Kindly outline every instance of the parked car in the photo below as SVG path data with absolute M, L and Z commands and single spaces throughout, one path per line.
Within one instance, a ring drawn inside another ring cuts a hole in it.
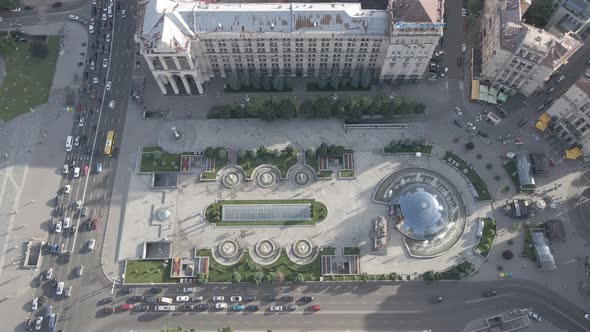
M 76 273 L 78 277 L 81 277 L 83 274 L 83 266 L 78 266 L 77 269 Z
M 61 233 L 62 231 L 62 222 L 60 221 L 59 220 L 56 224 L 54 229 L 55 233 Z
M 65 283 L 63 282 L 58 282 L 56 290 L 56 295 L 62 295 L 64 290 Z
M 284 302 L 290 302 L 294 300 L 294 297 L 289 295 L 285 295 L 281 297 L 281 300 Z
M 34 311 L 38 309 L 38 298 L 36 297 L 32 300 L 31 305 L 31 310 Z
M 215 309 L 219 310 L 226 309 L 227 309 L 227 303 L 221 302 L 215 304 Z
M 65 194 L 69 194 L 71 190 L 71 185 L 66 185 L 65 187 L 64 185 L 63 193 Z
M 200 303 L 197 305 L 197 309 L 201 310 L 205 310 L 209 309 L 210 305 L 206 303 Z
M 464 126 L 463 122 L 457 119 L 456 118 L 453 122 L 457 127 L 461 128 L 465 127 Z
M 97 173 L 101 173 L 102 171 L 102 164 L 100 163 L 98 163 L 96 167 L 96 171 Z
M 121 311 L 125 311 L 133 309 L 133 304 L 125 303 L 120 305 L 119 304 L 118 309 Z
M 134 306 L 133 310 L 136 311 L 145 311 L 149 310 L 149 305 L 136 305 L 138 306 Z
M 104 313 L 107 314 L 111 314 L 115 312 L 115 309 L 111 307 L 105 307 L 103 310 Z
M 245 295 L 243 299 L 246 302 L 256 301 L 257 297 L 254 295 Z
M 153 287 L 149 290 L 153 293 L 157 293 L 155 294 L 162 292 L 162 288 L 154 287 Z
M 183 290 L 183 292 L 187 293 L 191 293 L 195 291 L 195 288 L 193 287 L 184 287 Z
M 195 305 L 189 304 L 185 304 L 182 306 L 182 310 L 185 311 L 193 311 L 195 309 Z
M 131 297 L 131 300 L 134 302 L 140 302 L 145 301 L 145 296 L 140 295 L 136 295 L 136 296 Z
M 268 309 L 272 312 L 279 312 L 283 311 L 283 307 L 281 306 L 272 306 Z
M 78 178 L 80 175 L 80 169 L 79 167 L 75 167 L 74 170 L 74 178 Z
M 311 302 L 315 299 L 314 298 L 313 296 L 305 296 L 300 299 L 300 300 L 307 303 Z
M 122 289 L 122 292 L 127 294 L 132 293 L 133 289 L 132 291 L 132 288 L 126 287 Z
M 176 298 L 176 302 L 185 302 L 189 301 L 189 297 L 187 296 L 177 296 Z
M 199 296 L 193 295 L 192 297 L 192 301 L 196 302 L 203 301 L 204 297 L 203 299 L 203 296 Z
M 39 317 L 36 319 L 35 330 L 40 330 L 42 328 L 43 318 L 44 317 Z
M 45 278 L 46 280 L 50 280 L 52 276 L 53 270 L 53 268 L 48 268 L 45 273 Z
M 112 297 L 105 297 L 107 298 L 103 298 L 101 302 L 103 304 L 105 304 L 110 303 L 114 301 L 114 298 Z
M 251 312 L 257 311 L 261 308 L 257 305 L 250 305 L 246 307 L 247 312 L 248 311 L 253 311 Z
M 114 109 L 116 105 L 115 101 L 113 100 L 111 100 L 108 105 L 108 106 L 110 109 Z
M 108 91 L 112 90 L 111 89 L 112 84 L 111 81 L 108 81 L 106 84 L 106 90 Z
M 72 286 L 68 286 L 70 287 L 66 288 L 65 292 L 65 296 L 68 297 L 70 297 L 72 293 Z
M 242 301 L 242 297 L 240 296 L 231 296 L 230 299 L 231 302 L 240 302 Z
M 277 300 L 277 297 L 274 295 L 267 295 L 266 298 L 267 301 L 272 302 Z
M 213 296 L 212 299 L 212 301 L 216 302 L 220 302 L 224 301 L 224 296 Z
M 54 306 L 50 305 L 46 307 L 44 313 L 45 317 L 49 317 L 52 313 L 53 307 Z
M 529 317 L 533 318 L 534 319 L 539 322 L 543 321 L 542 320 L 542 317 L 538 314 L 532 311 L 529 311 L 528 313 Z
M 564 79 L 566 78 L 564 77 L 566 76 L 562 75 L 558 77 L 557 82 L 558 83 L 559 83 Z
M 488 137 L 488 133 L 484 131 L 480 130 L 478 130 L 477 135 L 481 136 L 482 137 L 486 138 Z
M 232 311 L 244 311 L 245 307 L 242 305 L 233 305 L 231 308 Z
M 317 304 L 313 304 L 315 305 L 312 305 L 308 308 L 312 311 L 319 311 L 321 310 L 321 306 Z
M 286 308 L 286 310 L 291 311 L 297 310 L 298 309 L 298 305 L 294 304 L 289 304 L 285 306 Z

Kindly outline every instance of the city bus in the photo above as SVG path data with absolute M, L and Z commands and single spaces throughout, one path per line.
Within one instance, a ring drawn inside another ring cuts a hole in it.
M 107 134 L 104 152 L 105 156 L 110 157 L 112 156 L 114 148 L 114 140 L 115 132 L 113 131 L 108 131 Z

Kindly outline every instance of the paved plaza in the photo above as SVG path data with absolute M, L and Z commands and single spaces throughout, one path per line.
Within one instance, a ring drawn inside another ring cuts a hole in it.
M 341 123 L 336 120 L 275 122 L 271 125 L 257 120 L 196 120 L 182 122 L 182 130 L 191 130 L 196 137 L 192 145 L 185 140 L 181 144 L 192 151 L 201 151 L 210 146 L 223 146 L 232 151 L 262 146 L 273 148 L 284 148 L 288 143 L 300 150 L 323 143 L 343 145 L 354 149 L 356 180 L 342 180 L 335 177 L 328 181 L 315 181 L 303 187 L 296 185 L 289 180 L 284 180 L 268 188 L 260 188 L 254 181 L 244 182 L 232 189 L 228 189 L 220 182 L 198 182 L 198 173 L 181 175 L 178 189 L 151 190 L 151 175 L 131 174 L 121 236 L 123 240 L 119 245 L 118 260 L 138 257 L 143 241 L 173 240 L 173 256 L 189 257 L 194 248 L 215 248 L 223 239 L 233 239 L 242 248 L 253 249 L 258 240 L 271 239 L 279 246 L 289 248 L 296 239 L 308 239 L 316 247 L 334 246 L 340 254 L 345 246 L 358 246 L 361 250 L 361 271 L 371 274 L 395 272 L 401 274 L 420 274 L 428 270 L 444 270 L 455 264 L 466 255 L 472 255 L 469 250 L 475 245 L 476 218 L 489 216 L 490 203 L 476 203 L 467 186 L 465 179 L 454 169 L 440 159 L 445 150 L 436 147 L 433 157 L 406 155 L 382 155 L 381 150 L 385 142 L 404 137 L 418 137 L 422 130 L 421 125 L 413 125 L 407 130 L 355 130 L 346 134 Z M 371 255 L 372 241 L 370 235 L 375 218 L 388 213 L 387 205 L 373 203 L 372 199 L 377 186 L 384 178 L 396 171 L 409 167 L 419 167 L 436 170 L 467 195 L 463 197 L 467 213 L 465 233 L 456 246 L 438 258 L 428 260 L 410 259 L 405 250 L 401 234 L 391 228 L 389 253 L 384 256 Z M 328 218 L 315 226 L 214 227 L 202 215 L 209 204 L 223 199 L 314 199 L 328 206 Z M 145 122 L 145 132 L 168 132 L 172 126 L 180 128 L 178 121 Z M 153 212 L 164 208 L 171 212 L 170 217 L 162 222 L 153 218 Z M 142 146 L 156 144 L 166 135 L 151 135 L 152 141 L 141 141 Z M 121 148 L 136 156 L 140 147 L 126 145 Z M 135 162 L 137 158 L 128 158 Z

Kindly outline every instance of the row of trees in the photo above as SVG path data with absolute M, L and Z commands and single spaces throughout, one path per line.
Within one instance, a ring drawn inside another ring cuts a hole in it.
M 215 148 L 211 147 L 207 147 L 204 151 L 204 154 L 207 158 L 212 159 L 216 158 L 223 159 L 227 158 L 227 150 L 223 148 L 219 147 Z
M 344 146 L 328 145 L 326 143 L 322 143 L 316 152 L 315 148 L 311 147 L 306 150 L 306 153 L 308 157 L 316 157 L 314 156 L 324 157 L 329 156 L 338 157 L 342 156 L 345 150 Z
M 246 89 L 270 91 L 272 90 L 277 91 L 286 91 L 289 87 L 289 83 L 286 78 L 277 75 L 273 77 L 263 76 L 257 73 L 251 73 L 246 70 L 236 73 L 232 73 L 228 76 L 227 81 L 230 88 L 234 91 L 241 91 L 242 89 Z
M 243 158 L 248 157 L 253 159 L 259 157 L 272 156 L 277 157 L 283 157 L 287 158 L 296 156 L 296 151 L 294 147 L 289 144 L 284 150 L 276 149 L 269 149 L 263 146 L 259 147 L 258 149 L 254 148 L 247 150 L 238 149 L 237 154 L 238 158 Z
M 311 98 L 306 98 L 300 103 L 295 97 L 287 96 L 253 97 L 247 104 L 237 104 L 215 105 L 207 117 L 211 119 L 244 118 L 259 118 L 265 120 L 300 118 L 327 118 L 334 117 L 353 121 L 357 121 L 364 117 L 378 116 L 385 119 L 391 119 L 396 116 L 423 114 L 426 106 L 409 97 L 397 97 L 392 99 L 381 94 L 370 97 L 365 96 L 359 97 L 354 96 L 343 98 L 324 97 L 320 96 Z
M 366 89 L 370 87 L 372 79 L 372 73 L 368 70 L 353 70 L 350 76 L 346 77 L 339 76 L 339 72 L 337 68 L 329 72 L 321 73 L 317 78 L 316 83 L 321 90 L 325 89 L 338 90 L 341 88 L 347 88 L 347 87 L 355 89 L 361 88 Z

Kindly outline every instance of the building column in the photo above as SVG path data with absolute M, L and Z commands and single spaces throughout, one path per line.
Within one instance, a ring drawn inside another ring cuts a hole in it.
M 160 75 L 156 75 L 158 76 L 155 76 L 156 83 L 157 83 L 162 93 L 162 94 L 166 95 L 167 93 L 166 87 L 165 86 L 160 77 Z
M 172 75 L 167 75 L 169 81 L 176 95 L 180 94 L 179 93 L 179 89 L 174 78 L 173 79 Z
M 177 56 L 174 56 L 173 59 L 176 66 L 177 71 L 178 70 L 182 70 L 182 68 Z
M 155 70 L 155 68 L 153 64 L 153 57 L 150 57 L 144 56 L 145 61 L 147 62 L 148 66 L 149 67 L 151 71 Z
M 192 76 L 195 83 L 197 87 L 198 91 L 199 94 L 203 94 L 202 79 L 200 74 L 198 74 L 196 78 L 194 75 Z
M 162 65 L 164 69 L 164 70 L 168 70 L 169 69 L 168 66 L 167 62 L 166 62 L 164 57 L 158 57 L 158 59 Z
M 189 84 L 187 79 L 186 79 L 185 75 L 182 75 L 181 78 L 182 81 L 186 91 L 189 95 L 192 95 L 192 92 Z

